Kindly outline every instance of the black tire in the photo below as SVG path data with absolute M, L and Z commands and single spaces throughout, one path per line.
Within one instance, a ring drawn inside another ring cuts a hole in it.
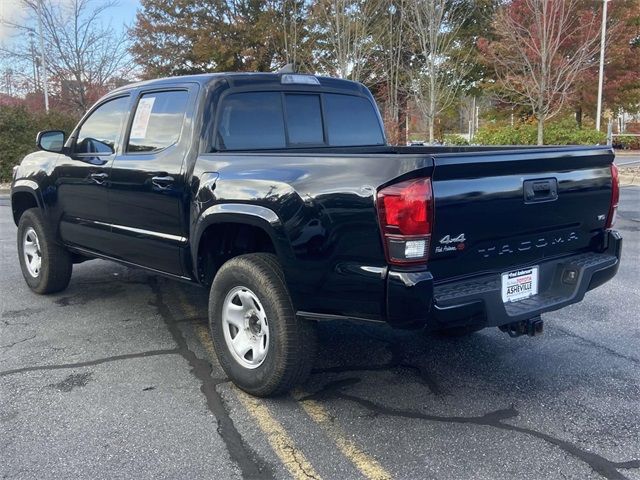
M 20 218 L 18 228 L 17 240 L 20 266 L 27 285 L 35 292 L 39 294 L 47 294 L 62 291 L 68 286 L 73 268 L 71 255 L 56 239 L 54 233 L 44 219 L 41 212 L 38 208 L 32 208 L 25 211 Z M 30 229 L 36 232 L 41 260 L 41 265 L 37 275 L 31 274 L 27 265 L 24 253 L 24 245 L 25 233 Z
M 229 378 L 241 389 L 253 395 L 264 397 L 285 393 L 305 380 L 309 375 L 315 356 L 317 345 L 316 325 L 312 322 L 297 318 L 284 280 L 284 276 L 275 255 L 264 253 L 257 253 L 238 256 L 225 263 L 217 273 L 212 283 L 209 302 L 209 322 L 211 334 L 218 360 Z M 224 330 L 223 309 L 228 294 L 239 287 L 245 288 L 255 295 L 264 309 L 268 325 L 268 349 L 265 358 L 259 366 L 252 368 L 245 367 L 235 357 L 227 343 Z

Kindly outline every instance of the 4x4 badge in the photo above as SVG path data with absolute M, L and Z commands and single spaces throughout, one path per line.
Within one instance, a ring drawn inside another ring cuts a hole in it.
M 465 235 L 466 234 L 462 233 L 452 239 L 450 235 L 447 235 L 440 239 L 439 243 L 447 245 L 453 243 L 461 243 L 465 242 Z

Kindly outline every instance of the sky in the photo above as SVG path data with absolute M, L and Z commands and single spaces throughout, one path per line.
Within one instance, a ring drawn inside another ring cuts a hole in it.
M 15 32 L 7 26 L 5 22 L 11 22 L 18 23 L 24 19 L 25 11 L 21 6 L 21 0 L 0 0 L 0 41 L 6 45 L 11 43 Z M 110 21 L 112 26 L 118 30 L 123 29 L 127 26 L 131 26 L 135 18 L 136 11 L 140 5 L 139 0 L 119 0 L 117 5 L 109 10 L 109 17 L 103 20 Z M 100 4 L 101 0 L 92 0 L 91 2 L 94 6 Z M 64 2 L 69 0 L 50 0 L 54 2 Z

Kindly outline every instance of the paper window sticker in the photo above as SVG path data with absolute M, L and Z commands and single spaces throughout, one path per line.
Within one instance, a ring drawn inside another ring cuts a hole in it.
M 130 138 L 135 139 L 143 139 L 145 138 L 151 114 L 155 100 L 155 97 L 144 97 L 139 102 L 136 111 L 131 129 Z

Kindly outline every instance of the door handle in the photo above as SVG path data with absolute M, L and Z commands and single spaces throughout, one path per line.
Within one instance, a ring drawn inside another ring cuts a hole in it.
M 106 173 L 91 173 L 90 176 L 91 180 L 100 185 L 104 184 L 109 175 Z
M 542 179 L 526 180 L 523 185 L 525 203 L 527 204 L 539 202 L 544 202 L 557 200 L 558 196 L 557 178 L 550 178 L 548 179 Z
M 155 188 L 162 190 L 166 190 L 170 188 L 172 183 L 174 182 L 174 177 L 167 175 L 165 176 L 156 176 L 152 177 L 152 183 Z

